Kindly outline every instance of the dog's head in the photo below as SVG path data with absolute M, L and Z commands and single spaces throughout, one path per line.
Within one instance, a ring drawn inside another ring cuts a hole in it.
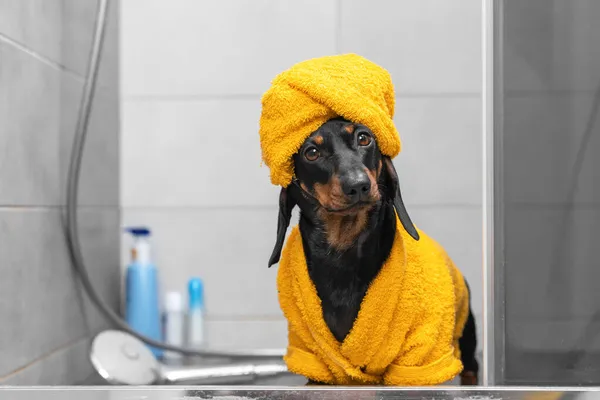
M 332 213 L 340 215 L 352 215 L 370 208 L 380 200 L 381 196 L 378 185 L 378 180 L 382 170 L 382 156 L 370 130 L 364 126 L 336 119 L 326 122 L 304 142 L 298 153 L 294 155 L 295 180 L 294 184 L 299 185 L 304 194 L 312 198 L 325 213 Z
M 319 219 L 331 221 L 363 216 L 357 220 L 366 221 L 367 212 L 383 201 L 392 201 L 401 222 L 406 230 L 416 241 L 420 238 L 407 213 L 402 200 L 397 174 L 391 159 L 380 152 L 373 134 L 368 127 L 337 118 L 325 123 L 304 142 L 299 151 L 293 156 L 295 175 L 292 184 L 280 191 L 277 239 L 269 263 L 269 267 L 279 261 L 286 231 L 289 225 L 293 207 L 298 204 L 303 211 L 314 213 Z

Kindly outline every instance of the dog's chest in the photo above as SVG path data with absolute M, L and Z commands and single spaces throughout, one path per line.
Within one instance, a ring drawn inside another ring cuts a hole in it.
M 372 277 L 367 277 L 359 273 L 358 269 L 333 267 L 321 265 L 321 267 L 313 268 L 310 274 L 318 294 L 321 301 L 323 316 L 325 322 L 336 339 L 341 343 L 352 328 L 361 306 L 362 301 L 365 295 Z

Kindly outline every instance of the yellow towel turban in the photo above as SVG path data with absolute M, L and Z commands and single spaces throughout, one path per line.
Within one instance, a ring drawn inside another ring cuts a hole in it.
M 287 187 L 294 175 L 292 157 L 299 149 L 306 138 L 328 120 L 335 117 L 342 117 L 352 122 L 365 125 L 372 130 L 382 154 L 394 158 L 401 150 L 400 138 L 393 122 L 395 102 L 394 89 L 390 75 L 385 69 L 360 56 L 353 54 L 347 54 L 311 59 L 297 64 L 274 79 L 270 88 L 263 96 L 259 131 L 263 160 L 270 169 L 272 184 Z

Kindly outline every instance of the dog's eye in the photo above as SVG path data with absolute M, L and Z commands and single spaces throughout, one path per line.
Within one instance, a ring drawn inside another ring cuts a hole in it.
M 371 136 L 366 133 L 360 133 L 357 138 L 357 142 L 359 146 L 368 146 L 371 142 Z
M 313 147 L 309 147 L 309 148 L 305 150 L 304 154 L 305 158 L 309 161 L 315 161 L 319 158 L 320 154 L 317 148 Z

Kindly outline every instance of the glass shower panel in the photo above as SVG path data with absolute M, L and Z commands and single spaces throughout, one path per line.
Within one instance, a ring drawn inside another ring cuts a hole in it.
M 600 0 L 498 0 L 495 5 L 494 122 L 495 217 L 494 221 L 496 294 L 495 307 L 497 314 L 496 339 L 502 342 L 502 356 L 497 359 L 497 385 L 600 385 Z

